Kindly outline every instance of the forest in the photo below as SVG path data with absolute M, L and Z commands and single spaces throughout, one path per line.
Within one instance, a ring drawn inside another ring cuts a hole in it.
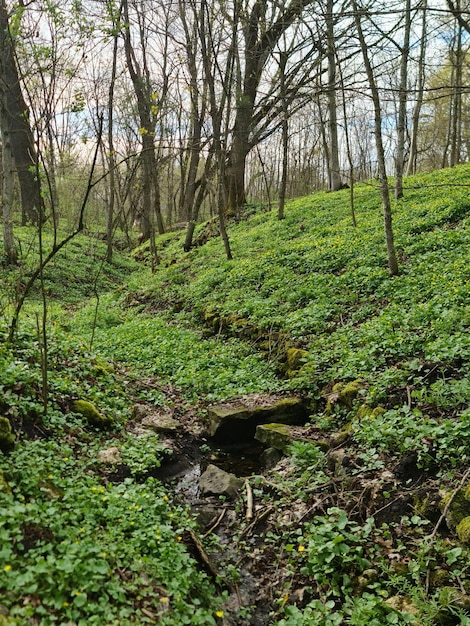
M 470 128 L 467 122 L 470 7 L 464 0 L 371 2 L 355 0 L 72 0 L 0 1 L 0 98 L 2 233 L 0 244 L 0 626 L 139 626 L 143 624 L 229 626 L 465 626 L 470 624 Z

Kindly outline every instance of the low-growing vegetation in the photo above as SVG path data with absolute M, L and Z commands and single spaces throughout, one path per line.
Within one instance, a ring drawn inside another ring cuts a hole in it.
M 105 244 L 82 234 L 53 261 L 24 304 L 14 342 L 0 344 L 0 624 L 242 624 L 285 626 L 300 624 L 320 626 L 406 624 L 432 626 L 470 624 L 470 590 L 468 549 L 470 428 L 470 281 L 468 165 L 407 179 L 406 195 L 393 206 L 400 274 L 390 279 L 383 241 L 379 191 L 369 184 L 355 189 L 357 228 L 351 225 L 347 190 L 292 200 L 281 222 L 273 212 L 250 210 L 250 217 L 228 226 L 234 260 L 227 261 L 218 236 L 184 253 L 179 231 L 157 241 L 158 267 L 146 267 L 147 248 L 137 247 L 132 258 L 116 255 L 112 264 L 104 262 Z M 218 500 L 222 516 L 207 531 L 188 503 L 159 478 L 158 469 L 176 464 L 179 448 L 172 449 L 169 435 L 140 430 L 139 405 L 173 416 L 180 425 L 174 441 L 190 441 L 209 459 L 212 448 L 204 437 L 207 404 L 253 394 L 294 392 L 305 399 L 310 415 L 301 438 L 279 464 L 248 477 L 249 487 L 236 503 Z M 25 259 L 16 271 L 0 273 L 2 335 L 6 338 L 18 291 L 37 260 L 33 235 L 18 228 Z M 255 502 L 251 516 L 244 515 L 250 498 Z

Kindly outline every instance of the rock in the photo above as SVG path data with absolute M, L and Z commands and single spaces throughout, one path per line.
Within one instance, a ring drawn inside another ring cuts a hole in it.
M 282 457 L 282 453 L 278 450 L 272 447 L 270 447 L 263 451 L 260 458 L 262 464 L 265 469 L 270 469 L 276 466 Z
M 286 373 L 289 378 L 294 377 L 298 372 L 305 364 L 309 357 L 310 356 L 308 352 L 304 350 L 299 348 L 289 347 L 286 351 Z
M 13 449 L 15 442 L 15 437 L 12 431 L 10 421 L 4 417 L 0 417 L 0 450 L 4 452 L 8 452 Z
M 3 471 L 0 468 L 0 492 L 6 493 L 10 495 L 12 493 L 9 485 L 6 479 L 5 479 Z
M 293 427 L 285 424 L 273 423 L 258 425 L 256 429 L 255 438 L 262 443 L 270 447 L 285 453 L 290 444 L 294 441 L 306 441 L 314 445 L 317 445 L 325 451 L 329 449 L 329 445 L 326 441 L 310 439 L 303 436 L 304 430 L 298 427 Z
M 148 416 L 142 420 L 142 426 L 143 426 L 156 433 L 173 433 L 179 430 L 180 424 L 174 419 L 168 415 L 155 413 Z
M 135 420 L 141 424 L 137 428 L 139 433 L 151 431 L 160 434 L 175 434 L 180 428 L 180 423 L 172 417 L 172 412 L 170 409 L 162 407 L 156 407 L 146 404 L 135 404 L 133 411 Z
M 442 499 L 440 503 L 441 510 L 445 512 L 446 520 L 449 529 L 455 531 L 457 527 L 465 518 L 470 516 L 470 482 L 457 491 L 452 499 L 449 506 L 447 506 L 453 494 L 453 492 L 444 491 L 440 493 Z
M 384 604 L 391 609 L 397 612 L 404 613 L 411 615 L 418 615 L 419 611 L 417 607 L 410 598 L 404 596 L 400 596 L 396 595 L 398 596 L 393 596 L 385 600 Z M 411 624 L 415 625 L 418 623 L 413 620 Z
M 470 543 L 470 515 L 462 519 L 459 523 L 456 528 L 456 532 L 459 539 L 462 543 L 469 545 Z
M 384 414 L 386 411 L 386 409 L 380 406 L 372 407 L 366 404 L 362 404 L 358 409 L 356 415 L 356 419 L 359 420 L 366 418 L 374 419 L 379 416 Z
M 266 423 L 303 424 L 309 415 L 302 400 L 298 397 L 262 396 L 249 396 L 243 399 L 213 406 L 208 409 L 208 425 L 209 435 L 221 442 L 233 443 L 239 441 L 246 441 L 253 438 L 257 425 Z
M 98 456 L 98 460 L 102 463 L 108 465 L 117 465 L 122 462 L 120 449 L 117 447 L 113 447 L 99 451 Z
M 199 479 L 199 486 L 202 495 L 228 496 L 228 498 L 235 499 L 238 495 L 244 483 L 243 479 L 238 478 L 233 474 L 228 473 L 214 465 L 210 464 Z
M 100 413 L 97 409 L 91 402 L 84 400 L 75 400 L 72 404 L 72 410 L 77 413 L 83 416 L 89 424 L 97 428 L 104 429 L 108 428 L 113 425 L 113 419 Z
M 351 409 L 354 401 L 360 392 L 365 386 L 364 382 L 358 380 L 347 383 L 338 383 L 334 385 L 331 393 L 327 397 L 326 413 L 331 414 L 335 405 Z

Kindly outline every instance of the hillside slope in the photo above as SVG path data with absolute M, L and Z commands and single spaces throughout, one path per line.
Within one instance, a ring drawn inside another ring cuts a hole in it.
M 157 241 L 160 264 L 154 272 L 144 266 L 145 247 L 135 250 L 135 261 L 118 258 L 100 280 L 103 264 L 98 256 L 69 292 L 60 288 L 66 268 L 83 259 L 87 237 L 48 273 L 47 353 L 38 321 L 45 311 L 32 300 L 23 313 L 16 344 L 0 346 L 1 427 L 14 430 L 1 454 L 0 568 L 3 572 L 0 623 L 12 624 L 181 624 L 298 625 L 469 624 L 470 424 L 470 249 L 470 165 L 407 179 L 405 197 L 394 205 L 394 226 L 401 274 L 388 277 L 379 192 L 372 184 L 355 188 L 357 227 L 351 225 L 348 190 L 296 199 L 286 207 L 286 219 L 279 223 L 274 212 L 256 212 L 228 228 L 235 260 L 227 262 L 215 223 L 198 226 L 200 245 L 185 254 L 180 233 L 172 233 Z M 172 487 L 157 480 L 158 466 L 177 462 L 180 442 L 192 442 L 207 462 L 217 456 L 204 434 L 208 404 L 236 397 L 274 392 L 302 395 L 311 415 L 300 438 L 278 465 L 249 476 L 245 494 L 236 502 L 217 500 L 210 503 L 221 516 L 208 529 L 198 522 Z M 139 406 L 177 417 L 181 430 L 173 440 L 137 430 Z M 78 398 L 92 404 L 106 420 L 89 424 L 75 403 Z M 120 451 L 118 469 L 101 461 L 104 450 Z M 255 502 L 252 519 L 245 516 L 249 491 Z M 1 282 L 7 294 L 11 279 L 5 273 Z M 113 274 L 119 286 L 105 294 Z M 217 565 L 220 575 L 216 577 L 205 559 Z M 2 308 L 6 327 L 10 308 Z

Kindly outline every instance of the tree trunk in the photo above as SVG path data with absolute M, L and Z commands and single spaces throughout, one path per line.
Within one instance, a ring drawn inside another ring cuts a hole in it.
M 370 61 L 366 42 L 363 33 L 360 14 L 357 7 L 357 2 L 353 0 L 353 4 L 354 16 L 361 49 L 374 107 L 374 131 L 376 146 L 382 202 L 385 235 L 389 272 L 391 276 L 398 275 L 398 263 L 394 244 L 394 240 L 392 224 L 392 214 L 388 181 L 386 172 L 385 155 L 382 136 L 382 118 L 379 94 L 372 67 Z
M 154 133 L 154 127 L 152 121 L 152 99 L 148 83 L 143 75 L 135 54 L 131 39 L 129 18 L 128 1 L 124 0 L 122 4 L 125 23 L 124 40 L 124 46 L 128 70 L 133 86 L 137 102 L 142 142 L 141 162 L 142 166 L 142 208 L 139 216 L 140 220 L 142 241 L 150 240 L 153 235 L 153 207 L 157 218 L 157 227 L 160 234 L 164 234 L 164 227 L 160 209 L 160 201 L 159 194 L 152 199 L 153 191 L 158 190 L 157 171 L 157 165 L 155 156 Z
M 288 157 L 288 146 L 289 142 L 288 131 L 288 110 L 285 89 L 285 75 L 287 56 L 285 53 L 281 53 L 279 65 L 280 69 L 281 90 L 282 106 L 282 173 L 279 194 L 278 219 L 280 220 L 284 219 L 284 213 L 286 193 L 287 181 Z
M 406 127 L 407 84 L 408 65 L 410 42 L 411 18 L 411 0 L 406 0 L 405 5 L 404 40 L 401 56 L 400 71 L 399 98 L 399 104 L 397 128 L 397 144 L 395 170 L 396 183 L 395 186 L 395 199 L 403 198 L 404 149 L 405 145 Z
M 425 62 L 426 54 L 427 32 L 426 23 L 427 25 L 427 0 L 423 0 L 421 5 L 422 15 L 422 23 L 420 49 L 420 53 L 418 63 L 418 75 L 417 98 L 412 117 L 411 137 L 408 161 L 406 169 L 406 175 L 412 174 L 416 172 L 418 145 L 418 133 L 421 110 L 424 98 L 425 76 Z
M 14 242 L 13 221 L 12 217 L 13 211 L 14 182 L 13 167 L 13 161 L 8 130 L 2 127 L 1 137 L 2 139 L 2 168 L 3 190 L 2 200 L 3 220 L 3 244 L 6 263 L 9 265 L 16 265 L 18 260 L 18 253 Z
M 451 129 L 450 156 L 450 162 L 451 168 L 460 162 L 461 140 L 461 134 L 462 126 L 461 122 L 462 114 L 462 93 L 463 85 L 462 74 L 463 66 L 462 33 L 462 27 L 459 22 L 457 29 L 455 48 L 451 54 L 452 61 L 454 68 L 455 79 L 453 83 L 452 108 L 451 117 L 452 122 Z M 460 0 L 458 0 L 457 5 L 458 10 L 460 11 Z
M 328 81 L 327 90 L 329 119 L 328 124 L 330 137 L 329 148 L 329 191 L 336 191 L 342 188 L 342 182 L 340 172 L 339 147 L 338 134 L 336 90 L 337 88 L 336 81 L 336 65 L 337 61 L 335 51 L 334 21 L 333 17 L 334 5 L 334 0 L 327 0 L 325 17 L 326 23 L 327 52 L 328 70 Z
M 5 120 L 1 123 L 7 125 L 10 135 L 11 149 L 19 181 L 22 210 L 22 224 L 28 223 L 37 224 L 42 210 L 42 203 L 40 189 L 40 183 L 37 177 L 37 154 L 32 131 L 30 126 L 28 109 L 23 97 L 15 58 L 14 45 L 10 34 L 7 8 L 4 0 L 0 0 L 0 78 L 5 86 Z

